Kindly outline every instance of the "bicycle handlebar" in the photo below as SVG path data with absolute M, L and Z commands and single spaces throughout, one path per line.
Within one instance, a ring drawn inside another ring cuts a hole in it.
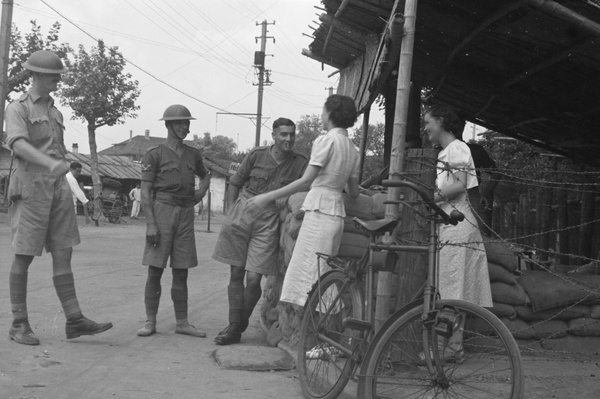
M 407 187 L 415 191 L 428 206 L 441 218 L 443 223 L 448 224 L 457 225 L 460 221 L 464 220 L 464 216 L 459 210 L 451 210 L 450 216 L 435 203 L 429 193 L 425 191 L 424 187 L 413 182 L 405 180 L 383 180 L 381 184 L 385 187 Z

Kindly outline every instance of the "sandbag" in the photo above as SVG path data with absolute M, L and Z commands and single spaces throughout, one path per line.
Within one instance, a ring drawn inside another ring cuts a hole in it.
M 533 339 L 534 335 L 534 331 L 530 327 L 528 323 L 522 320 L 517 318 L 513 319 L 502 318 L 501 320 L 508 328 L 512 334 L 516 339 Z
M 590 307 L 590 317 L 594 318 L 595 319 L 600 319 L 600 305 L 593 305 L 591 306 Z
M 532 306 L 514 306 L 518 317 L 526 321 L 555 320 L 568 320 L 583 317 L 589 317 L 590 314 L 590 310 L 589 306 L 579 305 L 564 307 L 560 307 L 537 312 L 534 312 Z
M 518 284 L 511 285 L 509 284 L 498 282 L 492 282 L 491 285 L 492 297 L 494 302 L 498 302 L 513 305 L 526 305 L 529 301 L 526 293 L 522 286 Z
M 568 332 L 568 326 L 567 322 L 560 320 L 548 320 L 546 321 L 534 322 L 530 323 L 530 327 L 534 332 L 534 339 L 540 340 L 543 339 L 552 339 L 561 338 L 567 336 Z
M 589 318 L 577 318 L 569 321 L 568 326 L 568 332 L 573 335 L 580 336 L 600 336 L 600 320 Z
M 517 314 L 514 306 L 507 304 L 497 302 L 493 302 L 493 307 L 487 309 L 491 311 L 495 315 L 499 318 L 504 318 L 513 319 L 517 317 Z
M 303 221 L 302 219 L 298 219 L 292 214 L 290 214 L 290 218 L 288 222 L 288 227 L 287 232 L 292 239 L 296 240 L 298 236 Z
M 299 212 L 304 202 L 307 192 L 299 192 L 292 195 L 288 198 L 288 201 L 287 206 L 290 212 L 294 213 Z
M 483 241 L 487 256 L 488 261 L 500 265 L 510 272 L 513 272 L 518 269 L 519 263 L 517 252 L 513 249 L 512 250 L 510 243 L 493 240 L 483 235 Z
M 490 281 L 493 282 L 499 282 L 508 284 L 512 285 L 516 284 L 516 276 L 511 272 L 504 268 L 504 267 L 492 262 L 488 261 L 488 266 Z
M 358 217 L 364 220 L 373 220 L 382 218 L 372 213 L 373 203 L 372 197 L 367 196 L 363 194 L 359 194 L 359 195 L 356 199 L 352 199 L 348 194 L 343 194 L 346 214 L 349 216 Z

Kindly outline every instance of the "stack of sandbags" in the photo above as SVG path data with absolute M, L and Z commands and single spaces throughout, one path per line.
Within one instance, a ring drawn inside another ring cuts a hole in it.
M 344 201 L 347 216 L 344 219 L 344 232 L 338 255 L 348 257 L 359 258 L 367 248 L 368 240 L 364 233 L 352 220 L 355 217 L 365 220 L 371 220 L 380 219 L 384 217 L 385 208 L 383 203 L 387 198 L 387 194 L 383 193 L 377 193 L 372 196 L 361 194 L 355 199 L 353 199 L 344 193 Z M 284 273 L 290 260 L 301 225 L 304 214 L 301 208 L 307 193 L 302 192 L 290 196 L 287 207 L 280 214 L 281 225 L 280 236 L 280 245 L 283 255 L 280 267 L 280 271 Z
M 484 236 L 484 245 L 486 250 L 491 287 L 492 292 L 493 306 L 490 310 L 499 318 L 512 320 L 516 318 L 516 313 L 515 306 L 524 305 L 529 301 L 527 295 L 522 286 L 517 283 L 517 277 L 515 274 L 519 265 L 519 259 L 515 252 L 504 243 L 492 240 Z

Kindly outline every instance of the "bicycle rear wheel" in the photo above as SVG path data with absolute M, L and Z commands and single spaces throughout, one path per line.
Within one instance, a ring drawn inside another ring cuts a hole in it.
M 108 218 L 110 223 L 118 223 L 122 215 L 123 209 L 123 201 L 117 199 L 113 202 L 112 206 L 108 212 Z
M 451 350 L 450 345 L 430 327 L 425 327 L 421 318 L 423 306 L 417 306 L 398 316 L 372 343 L 368 355 L 364 361 L 358 390 L 359 396 L 367 399 L 380 398 L 505 398 L 518 399 L 523 397 L 524 380 L 519 349 L 511 333 L 497 317 L 483 308 L 467 302 L 454 300 L 442 300 L 435 303 L 437 313 L 445 306 L 451 306 L 465 317 L 462 346 Z M 431 372 L 423 361 L 425 348 L 424 341 L 437 344 L 436 353 L 431 355 L 432 361 L 439 360 Z
M 348 381 L 354 374 L 356 361 L 352 353 L 358 346 L 363 336 L 361 332 L 345 327 L 343 322 L 346 317 L 362 319 L 362 295 L 357 283 L 351 281 L 343 271 L 336 270 L 323 275 L 320 281 L 313 287 L 304 309 L 304 313 L 301 325 L 297 359 L 299 377 L 302 389 L 307 398 L 314 398 L 325 399 L 335 398 L 342 392 Z

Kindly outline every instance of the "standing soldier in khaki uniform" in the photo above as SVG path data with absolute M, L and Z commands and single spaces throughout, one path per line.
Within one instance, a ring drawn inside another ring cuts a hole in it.
M 280 188 L 301 177 L 307 165 L 307 158 L 303 155 L 296 153 L 292 150 L 295 139 L 295 125 L 290 119 L 280 118 L 273 123 L 273 146 L 255 148 L 246 156 L 236 174 L 231 177 L 226 198 L 228 213 L 221 230 L 213 254 L 214 259 L 230 265 L 230 282 L 228 288 L 229 312 L 229 324 L 214 340 L 219 345 L 227 345 L 240 342 L 241 335 L 247 328 L 251 314 L 262 293 L 260 284 L 263 275 L 276 274 L 279 243 L 279 209 L 287 200 L 272 203 L 258 212 L 246 209 L 246 201 L 253 196 Z M 246 276 L 246 286 L 243 285 Z
M 34 335 L 29 322 L 26 302 L 28 270 L 35 256 L 40 256 L 44 247 L 52 255 L 53 283 L 66 317 L 66 339 L 99 333 L 111 329 L 112 323 L 97 323 L 83 316 L 77 299 L 71 265 L 72 247 L 79 244 L 80 240 L 71 191 L 65 175 L 69 170 L 63 138 L 64 131 L 63 116 L 55 107 L 50 93 L 56 90 L 62 74 L 66 71 L 60 58 L 52 52 L 41 50 L 33 53 L 22 67 L 33 72 L 33 81 L 31 89 L 17 100 L 8 105 L 6 112 L 7 143 L 15 155 L 16 166 L 11 178 L 9 190 L 12 245 L 15 251 L 9 278 L 9 285 L 13 322 L 9 332 L 9 338 L 20 344 L 39 345 L 39 339 Z
M 172 270 L 172 281 L 171 296 L 174 306 L 176 321 L 175 333 L 205 338 L 205 333 L 197 329 L 188 322 L 188 290 L 187 285 L 188 269 L 198 266 L 194 230 L 194 205 L 201 201 L 209 188 L 210 178 L 204 164 L 199 150 L 185 145 L 182 140 L 189 134 L 190 120 L 195 120 L 184 105 L 171 105 L 166 109 L 162 118 L 168 131 L 166 143 L 147 150 L 142 162 L 141 189 L 142 206 L 147 226 L 143 265 L 148 265 L 148 273 L 145 291 L 146 323 L 138 332 L 138 336 L 150 336 L 156 332 L 156 320 L 161 293 L 161 277 L 169 259 Z M 200 176 L 200 186 L 195 190 L 195 175 Z

